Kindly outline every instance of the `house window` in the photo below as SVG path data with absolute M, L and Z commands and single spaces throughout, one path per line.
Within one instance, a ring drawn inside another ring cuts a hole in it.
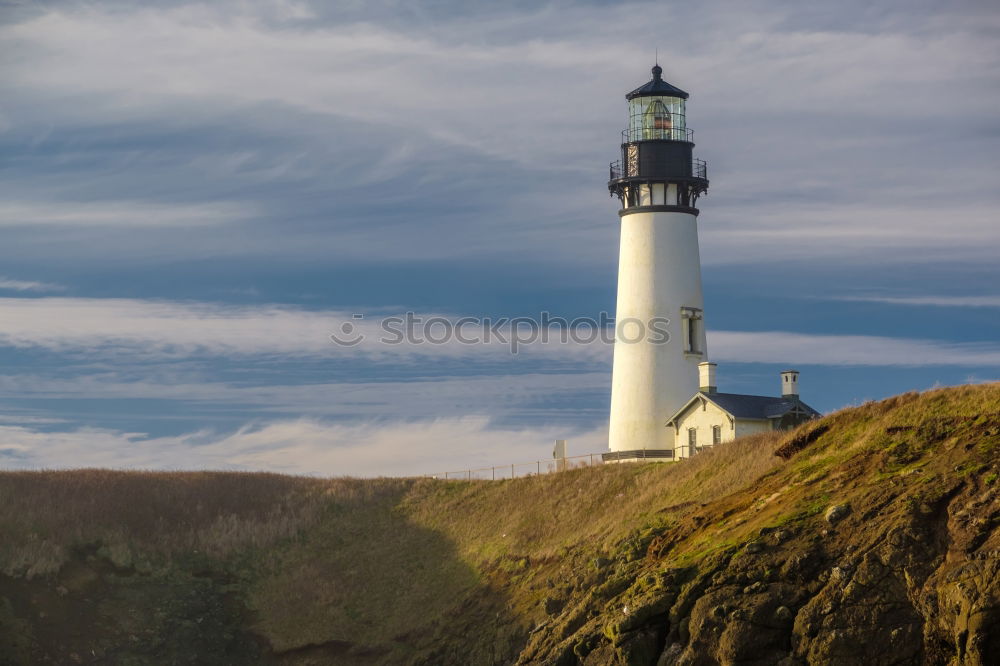
M 720 444 L 721 442 L 721 429 L 722 429 L 720 425 L 714 425 L 712 428 L 712 441 L 713 445 Z
M 697 308 L 682 307 L 681 312 L 682 328 L 684 349 L 685 353 L 701 355 L 703 353 L 702 346 L 702 310 Z
M 688 428 L 688 438 L 689 454 L 695 452 L 697 445 L 697 428 Z

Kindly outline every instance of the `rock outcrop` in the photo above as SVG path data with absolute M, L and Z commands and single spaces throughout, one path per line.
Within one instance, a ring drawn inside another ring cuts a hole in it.
M 723 664 L 895 664 L 995 664 L 1000 657 L 1000 493 L 999 483 L 1000 413 L 979 413 L 963 417 L 927 408 L 928 399 L 914 394 L 851 411 L 849 427 L 844 413 L 804 427 L 785 448 L 789 464 L 751 488 L 702 507 L 686 517 L 685 524 L 653 539 L 642 562 L 618 561 L 615 579 L 599 585 L 625 588 L 606 600 L 595 594 L 586 609 L 573 611 L 587 620 L 571 631 L 537 633 L 521 656 L 520 664 L 565 663 L 673 666 Z

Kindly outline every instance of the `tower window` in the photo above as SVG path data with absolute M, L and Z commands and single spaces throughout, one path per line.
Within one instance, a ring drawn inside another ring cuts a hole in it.
M 681 318 L 684 349 L 684 353 L 703 355 L 702 341 L 703 337 L 703 321 L 701 309 L 685 307 L 681 309 Z

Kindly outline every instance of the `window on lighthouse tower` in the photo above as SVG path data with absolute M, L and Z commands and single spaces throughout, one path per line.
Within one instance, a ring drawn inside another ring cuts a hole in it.
M 703 335 L 702 322 L 702 310 L 697 308 L 682 307 L 681 310 L 681 317 L 684 352 L 687 354 L 698 355 L 703 355 L 701 340 Z

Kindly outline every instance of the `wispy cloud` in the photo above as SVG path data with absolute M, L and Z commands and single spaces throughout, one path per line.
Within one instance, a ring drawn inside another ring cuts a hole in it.
M 217 203 L 189 204 L 134 201 L 77 202 L 8 202 L 0 204 L 0 226 L 27 226 L 32 225 L 63 226 L 125 226 L 134 227 L 167 226 L 192 227 L 219 224 L 247 218 L 254 214 L 249 205 L 233 203 Z
M 45 146 L 55 128 L 74 128 L 57 146 L 59 167 L 45 173 L 52 186 L 40 195 L 109 198 L 123 183 L 174 200 L 192 210 L 147 211 L 147 219 L 159 224 L 206 223 L 232 217 L 229 210 L 206 212 L 189 200 L 204 195 L 203 178 L 217 189 L 266 200 L 269 224 L 241 239 L 201 238 L 215 253 L 266 251 L 275 256 L 315 256 L 317 249 L 371 259 L 467 257 L 471 251 L 570 263 L 581 256 L 614 258 L 601 252 L 608 238 L 592 230 L 614 218 L 614 204 L 600 205 L 604 164 L 613 157 L 623 115 L 622 93 L 647 75 L 648 45 L 655 44 L 664 26 L 680 26 L 666 63 L 671 79 L 694 92 L 688 119 L 697 128 L 700 153 L 710 159 L 713 189 L 705 203 L 706 264 L 773 259 L 881 262 L 990 259 L 988 249 L 1000 241 L 993 223 L 999 205 L 992 182 L 999 59 L 989 29 L 996 16 L 983 8 L 939 11 L 900 2 L 882 3 L 876 12 L 859 0 L 837 14 L 799 12 L 780 2 L 629 3 L 626 14 L 646 19 L 640 24 L 620 20 L 622 8 L 593 3 L 487 9 L 444 2 L 433 9 L 388 2 L 320 8 L 263 1 L 124 8 L 99 2 L 26 13 L 24 20 L 0 26 L 0 37 L 32 63 L 31 68 L 8 64 L 0 73 L 17 93 L 6 112 L 14 135 Z M 408 196 L 409 226 L 352 210 L 346 223 L 304 233 L 295 220 L 316 216 L 343 222 L 343 200 Z M 144 222 L 140 211 L 38 212 L 37 219 L 54 223 Z M 468 214 L 442 220 L 441 200 L 476 209 L 478 233 L 468 233 Z M 191 252 L 188 242 L 160 248 L 158 258 Z M 357 188 L 400 179 L 371 198 Z M 948 90 L 948 123 L 940 115 L 940 90 Z M 175 135 L 195 135 L 181 150 L 174 150 Z M 239 128 L 244 135 L 218 139 L 224 128 Z M 258 192 L 261 182 L 279 181 L 276 191 Z M 444 183 L 460 183 L 455 194 L 442 194 Z
M 709 333 L 709 351 L 714 360 L 750 363 L 790 363 L 806 365 L 861 366 L 903 366 L 910 367 L 933 366 L 989 367 L 1000 366 L 1000 346 L 995 342 L 971 343 L 952 343 L 940 341 L 859 335 L 834 335 L 806 334 L 778 331 L 753 332 L 715 331 Z
M 981 296 L 968 296 L 926 295 L 904 296 L 876 295 L 837 296 L 837 300 L 857 302 L 864 302 L 881 303 L 893 305 L 974 308 L 1000 308 L 1000 296 L 989 295 Z
M 475 467 L 550 460 L 553 439 L 570 438 L 571 454 L 599 452 L 607 447 L 605 429 L 583 431 L 556 427 L 526 428 L 492 428 L 488 417 L 470 416 L 463 418 L 342 425 L 304 419 L 251 424 L 228 434 L 200 431 L 173 437 L 150 437 L 144 434 L 92 428 L 55 432 L 0 425 L 0 466 L 18 469 L 96 467 L 157 469 L 225 469 L 264 470 L 301 474 L 374 476 L 431 474 Z
M 607 395 L 610 390 L 610 373 L 603 366 L 600 372 L 564 372 L 512 374 L 480 367 L 463 367 L 465 373 L 490 372 L 486 374 L 449 375 L 385 378 L 375 381 L 304 381 L 292 383 L 293 377 L 267 375 L 254 382 L 244 376 L 233 382 L 205 376 L 206 372 L 178 372 L 172 363 L 157 367 L 146 364 L 138 368 L 58 377 L 31 374 L 0 374 L 0 400 L 55 400 L 64 405 L 85 395 L 88 400 L 118 401 L 127 400 L 166 400 L 199 406 L 203 412 L 224 407 L 227 415 L 268 414 L 273 416 L 301 415 L 317 418 L 362 420 L 390 416 L 394 419 L 425 419 L 430 415 L 453 418 L 473 413 L 535 421 L 562 422 L 586 420 L 589 405 L 580 405 L 579 396 L 589 394 Z M 30 418 L 14 412 L 7 417 L 11 423 L 31 423 Z
M 15 413 L 11 414 L 0 414 L 0 424 L 13 424 L 19 426 L 27 426 L 48 425 L 61 424 L 68 423 L 66 419 L 51 417 L 37 416 L 29 414 L 22 414 Z
M 206 304 L 114 299 L 54 298 L 0 298 L 0 344 L 17 347 L 39 347 L 68 352 L 84 350 L 94 353 L 129 351 L 170 356 L 250 354 L 325 355 L 394 363 L 410 357 L 449 357 L 485 360 L 511 357 L 509 340 L 495 338 L 468 345 L 452 337 L 444 344 L 412 343 L 386 344 L 397 336 L 385 332 L 378 316 L 358 320 L 348 311 L 312 311 L 280 306 L 241 307 Z M 901 366 L 1000 366 L 1000 346 L 992 341 L 969 343 L 859 335 L 830 335 L 777 331 L 759 332 L 711 330 L 708 335 L 710 356 L 719 361 L 832 365 Z M 525 343 L 518 352 L 540 359 L 562 359 L 579 363 L 607 362 L 610 358 L 610 345 L 602 342 L 561 342 L 554 327 L 549 343 Z M 356 346 L 338 346 L 329 338 L 334 333 L 361 339 Z M 424 317 L 436 316 L 454 323 L 461 317 L 427 312 Z M 343 334 L 344 326 L 350 326 L 350 335 Z
M 6 290 L 24 292 L 45 292 L 64 291 L 65 287 L 56 284 L 34 281 L 16 280 L 0 276 L 0 290 Z
M 0 345 L 19 347 L 40 347 L 63 351 L 131 350 L 145 355 L 242 354 L 337 355 L 342 357 L 381 358 L 511 355 L 511 325 L 498 326 L 488 339 L 486 328 L 466 329 L 465 339 L 476 339 L 476 344 L 465 344 L 453 335 L 440 344 L 425 342 L 424 331 L 411 341 L 400 340 L 401 323 L 392 324 L 394 332 L 384 329 L 381 317 L 358 319 L 349 311 L 312 311 L 274 305 L 255 307 L 224 306 L 202 303 L 161 302 L 126 299 L 49 298 L 0 298 Z M 523 344 L 518 352 L 558 357 L 567 355 L 580 360 L 606 354 L 606 345 L 563 342 L 554 333 L 549 343 Z M 458 320 L 435 313 L 422 313 L 424 321 L 436 317 L 441 323 Z M 442 336 L 443 326 L 428 326 L 431 336 Z M 334 344 L 332 334 L 357 344 Z
M 747 207 L 727 201 L 718 209 L 706 202 L 702 234 L 705 264 L 750 264 L 777 261 L 846 265 L 878 263 L 884 265 L 919 264 L 929 262 L 991 261 L 1000 242 L 1000 228 L 994 223 L 1000 204 L 985 204 L 978 194 L 963 202 L 929 202 L 917 208 L 898 202 L 909 198 L 909 194 L 901 192 L 898 197 L 873 200 L 863 203 L 818 201 L 810 203 L 788 202 L 778 207 Z M 942 216 L 954 216 L 946 226 L 941 224 Z M 775 258 L 775 248 L 783 248 L 779 257 Z
M 323 312 L 317 313 L 276 306 L 255 308 L 228 307 L 204 304 L 115 299 L 16 298 L 0 300 L 0 343 L 16 347 L 41 347 L 64 351 L 83 350 L 98 351 L 102 348 L 131 348 L 149 353 L 184 354 L 278 353 L 297 354 L 333 353 L 337 350 L 328 337 L 341 319 L 350 320 L 350 313 Z
M 555 168 L 582 170 L 564 157 L 593 149 L 580 144 L 580 130 L 599 128 L 603 112 L 620 116 L 621 77 L 650 58 L 643 44 L 654 42 L 660 26 L 684 23 L 698 28 L 679 32 L 667 67 L 700 84 L 701 107 L 722 110 L 725 99 L 755 99 L 740 112 L 766 121 L 773 114 L 838 112 L 846 116 L 880 114 L 939 123 L 932 82 L 955 83 L 956 74 L 983 71 L 998 60 L 974 25 L 950 15 L 923 18 L 937 30 L 929 41 L 919 19 L 870 18 L 865 30 L 846 24 L 811 28 L 794 24 L 780 6 L 764 2 L 722 3 L 714 10 L 693 11 L 635 2 L 632 10 L 648 17 L 642 24 L 607 20 L 618 15 L 618 9 L 593 5 L 521 8 L 479 20 L 459 11 L 407 23 L 383 7 L 372 7 L 367 14 L 306 21 L 275 19 L 274 3 L 226 2 L 126 10 L 98 5 L 42 13 L 4 28 L 4 37 L 33 55 L 34 68 L 6 70 L 7 76 L 25 89 L 91 96 L 96 104 L 58 110 L 62 114 L 122 119 L 183 112 L 188 115 L 263 103 L 408 130 L 505 158 Z M 996 96 L 975 87 L 976 93 L 952 102 L 988 115 Z M 832 136 L 840 144 L 874 132 L 870 124 L 855 124 L 851 133 Z M 767 141 L 766 135 L 756 131 L 755 140 Z M 554 89 L 553 81 L 572 81 Z

